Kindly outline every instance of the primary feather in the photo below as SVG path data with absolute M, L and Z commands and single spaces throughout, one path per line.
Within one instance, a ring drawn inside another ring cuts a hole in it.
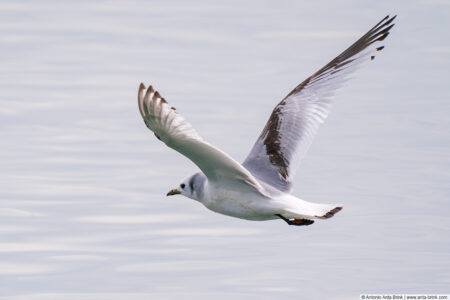
M 297 167 L 307 151 L 320 125 L 327 118 L 331 105 L 331 101 L 336 90 L 340 88 L 347 79 L 349 74 L 355 71 L 362 63 L 373 59 L 376 52 L 381 50 L 385 47 L 378 44 L 386 38 L 394 24 L 391 24 L 395 18 L 387 16 L 347 49 L 326 65 L 301 83 L 282 100 L 274 109 L 266 125 L 243 164 L 256 178 L 284 192 L 290 192 L 292 188 L 292 183 Z

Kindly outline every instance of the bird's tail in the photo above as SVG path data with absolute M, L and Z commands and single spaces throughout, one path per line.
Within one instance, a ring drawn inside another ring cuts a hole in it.
M 312 210 L 314 213 L 314 217 L 316 218 L 323 219 L 327 219 L 332 217 L 341 210 L 342 210 L 343 206 L 341 205 L 318 204 L 315 203 L 310 203 L 312 206 Z
M 295 207 L 291 207 L 285 210 L 284 216 L 289 219 L 294 218 L 294 219 L 299 218 L 304 218 L 312 220 L 313 219 L 327 219 L 332 217 L 344 207 L 341 205 L 321 204 L 308 202 L 297 198 L 295 202 Z

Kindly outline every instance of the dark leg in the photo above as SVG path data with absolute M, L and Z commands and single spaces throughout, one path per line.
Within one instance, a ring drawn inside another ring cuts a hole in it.
M 276 216 L 277 216 L 283 220 L 289 225 L 291 225 L 291 224 L 290 220 L 284 217 L 280 214 L 276 214 Z
M 313 224 L 315 222 L 313 220 L 303 219 L 295 219 L 291 220 L 284 217 L 280 214 L 276 214 L 276 216 L 277 216 L 283 220 L 289 225 L 294 225 L 298 226 L 309 225 Z
M 314 223 L 314 221 L 313 220 L 305 219 L 295 219 L 290 222 L 292 222 L 291 225 L 295 225 L 299 226 L 306 225 L 310 225 Z

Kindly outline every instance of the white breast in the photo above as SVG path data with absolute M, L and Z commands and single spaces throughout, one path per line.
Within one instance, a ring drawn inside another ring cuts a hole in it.
M 208 184 L 204 198 L 201 202 L 210 210 L 223 214 L 239 218 L 250 220 L 263 220 L 276 219 L 275 213 L 279 210 L 274 207 L 271 199 L 266 197 L 261 194 L 256 192 L 252 189 L 246 188 L 246 184 L 239 185 L 233 184 L 232 186 L 221 183 L 220 185 L 214 184 Z

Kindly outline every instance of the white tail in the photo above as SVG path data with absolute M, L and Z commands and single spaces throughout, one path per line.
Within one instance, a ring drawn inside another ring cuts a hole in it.
M 291 219 L 310 219 L 308 220 L 317 219 L 327 219 L 332 217 L 343 208 L 342 205 L 335 205 L 314 203 L 308 202 L 291 195 L 289 195 L 289 204 L 285 209 L 282 215 L 286 218 Z

